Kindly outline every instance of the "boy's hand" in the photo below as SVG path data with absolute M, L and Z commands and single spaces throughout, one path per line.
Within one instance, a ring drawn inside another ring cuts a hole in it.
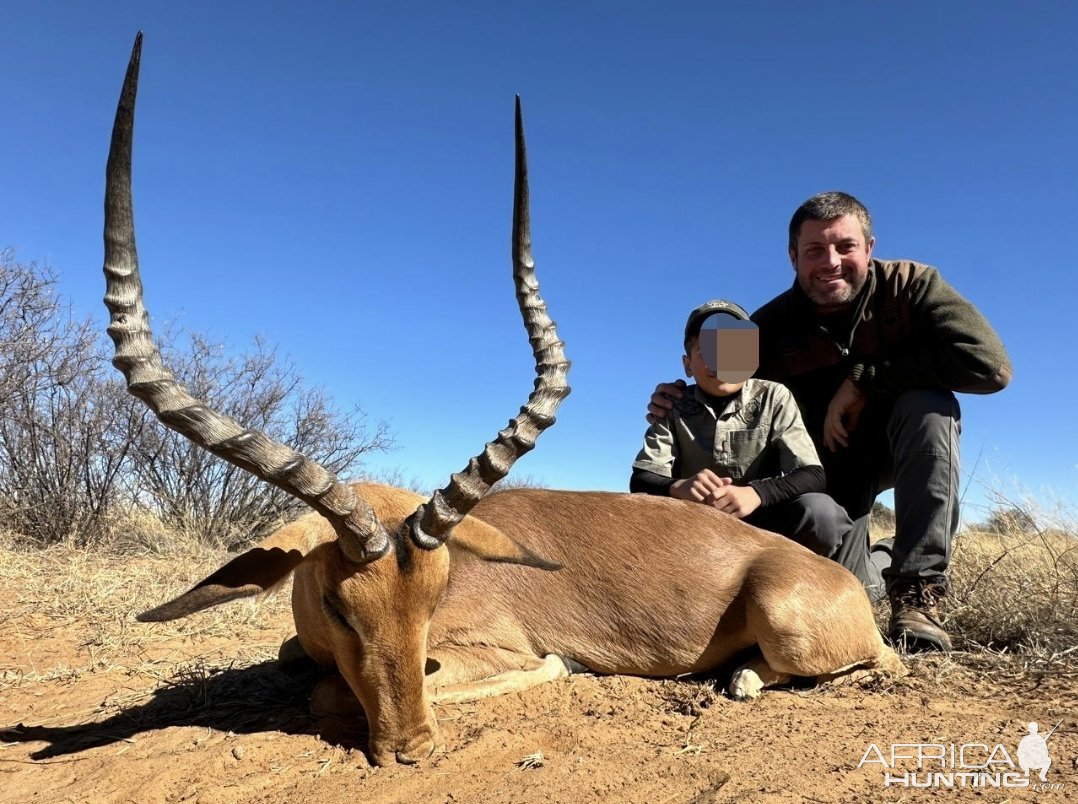
M 838 446 L 848 447 L 849 433 L 856 428 L 859 417 L 867 402 L 867 397 L 851 380 L 845 379 L 829 404 L 824 423 L 824 443 L 831 452 L 837 451 Z
M 756 490 L 749 486 L 736 486 L 731 484 L 726 486 L 715 495 L 711 505 L 716 508 L 740 519 L 744 518 L 760 507 L 762 501 Z
M 757 509 L 762 502 L 754 488 L 735 486 L 731 478 L 718 476 L 711 470 L 705 468 L 692 477 L 677 481 L 670 488 L 670 496 L 709 505 L 739 518 L 744 518 Z
M 662 383 L 657 386 L 648 407 L 647 421 L 652 424 L 662 421 L 673 407 L 673 400 L 681 398 L 686 384 L 683 380 L 679 379 L 672 383 Z
M 670 486 L 670 495 L 677 498 L 711 505 L 717 493 L 733 481 L 729 478 L 718 477 L 712 470 L 704 469 L 693 476 L 676 482 Z

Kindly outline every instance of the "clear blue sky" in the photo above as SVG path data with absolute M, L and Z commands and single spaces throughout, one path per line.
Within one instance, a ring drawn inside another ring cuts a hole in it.
M 534 368 L 513 298 L 509 263 L 513 94 L 523 97 L 530 155 L 535 253 L 542 289 L 572 358 L 571 394 L 537 448 L 513 470 L 555 487 L 624 489 L 643 432 L 645 405 L 656 382 L 680 376 L 680 332 L 688 310 L 711 297 L 724 296 L 753 309 L 791 284 L 785 229 L 793 208 L 818 190 L 843 189 L 860 197 L 875 215 L 878 256 L 932 263 L 997 326 L 1017 369 L 1011 387 L 992 397 L 963 396 L 965 469 L 1008 493 L 1016 481 L 1043 501 L 1078 499 L 1078 439 L 1074 428 L 1078 206 L 1078 6 L 1071 2 L 681 2 L 286 3 L 262 2 L 6 3 L 1 11 L 0 94 L 7 108 L 0 130 L 0 245 L 55 268 L 78 313 L 104 317 L 101 242 L 103 174 L 111 122 L 132 38 L 146 32 L 134 157 L 136 217 L 148 307 L 156 321 L 173 320 L 241 350 L 263 333 L 345 407 L 357 402 L 396 432 L 398 449 L 372 464 L 439 486 L 514 414 L 531 388 Z M 985 502 L 975 479 L 967 501 Z

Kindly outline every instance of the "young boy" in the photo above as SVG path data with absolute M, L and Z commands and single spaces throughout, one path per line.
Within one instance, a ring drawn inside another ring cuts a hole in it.
M 791 393 L 782 384 L 750 378 L 758 364 L 758 333 L 743 308 L 730 302 L 715 299 L 693 310 L 685 327 L 683 364 L 687 376 L 695 379 L 664 420 L 648 428 L 643 447 L 633 464 L 630 491 L 670 496 L 712 506 L 763 529 L 780 533 L 821 555 L 839 562 L 859 578 L 874 601 L 884 596 L 879 564 L 889 564 L 881 554 L 879 563 L 871 562 L 867 543 L 853 539 L 853 523 L 844 509 L 825 493 L 825 474 Z

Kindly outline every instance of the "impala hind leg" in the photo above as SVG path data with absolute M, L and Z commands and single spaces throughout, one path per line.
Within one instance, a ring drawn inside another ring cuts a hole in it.
M 895 652 L 890 648 L 885 646 L 879 657 L 873 661 L 857 664 L 852 667 L 817 676 L 817 683 L 835 684 L 839 685 L 874 680 L 882 678 L 899 678 L 908 675 L 909 671 Z
M 806 552 L 802 553 L 779 553 L 760 556 L 748 570 L 744 589 L 746 596 L 746 631 L 756 642 L 767 665 L 775 672 L 811 678 L 836 677 L 862 667 L 873 667 L 885 659 L 886 650 L 876 625 L 871 605 L 863 588 L 854 576 L 837 564 Z
M 560 656 L 549 654 L 543 657 L 501 649 L 485 647 L 441 648 L 431 653 L 428 659 L 428 667 L 432 668 L 425 681 L 433 703 L 457 703 L 526 690 L 543 683 L 570 675 L 569 665 Z

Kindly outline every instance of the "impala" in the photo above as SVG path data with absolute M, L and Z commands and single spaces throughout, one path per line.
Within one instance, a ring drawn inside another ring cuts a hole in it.
M 302 499 L 315 511 L 284 527 L 180 596 L 139 616 L 142 621 L 171 620 L 229 600 L 264 592 L 294 573 L 293 606 L 296 634 L 281 647 L 283 661 L 313 661 L 330 671 L 313 697 L 329 708 L 361 705 L 369 725 L 371 759 L 378 764 L 419 761 L 443 745 L 431 702 L 469 699 L 525 689 L 576 670 L 658 677 L 709 671 L 745 652 L 751 655 L 730 681 L 730 694 L 744 699 L 799 675 L 833 680 L 867 668 L 901 674 L 903 665 L 879 637 L 870 603 L 859 582 L 847 570 L 783 538 L 702 505 L 644 495 L 536 490 L 489 491 L 546 428 L 566 394 L 568 361 L 538 289 L 531 254 L 526 157 L 519 100 L 516 109 L 516 166 L 512 248 L 516 295 L 535 358 L 537 379 L 527 403 L 505 429 L 430 499 L 384 485 L 343 483 L 316 462 L 208 408 L 189 394 L 160 360 L 143 303 L 134 232 L 130 176 L 134 110 L 142 35 L 135 43 L 118 106 L 107 167 L 104 271 L 116 367 L 124 373 L 130 391 L 150 406 L 162 422 L 213 453 Z

